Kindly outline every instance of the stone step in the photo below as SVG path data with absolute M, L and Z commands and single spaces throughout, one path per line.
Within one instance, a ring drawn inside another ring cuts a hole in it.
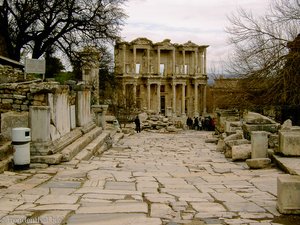
M 31 156 L 30 159 L 30 163 L 38 163 L 54 165 L 61 163 L 62 159 L 62 155 L 61 153 L 57 153 L 55 154 L 43 156 Z
M 102 133 L 91 142 L 75 156 L 74 159 L 81 160 L 87 160 L 91 158 L 105 143 L 107 139 L 110 135 L 110 132 L 108 131 L 103 131 Z
M 89 132 L 85 134 L 81 137 L 76 140 L 61 151 L 62 157 L 62 161 L 64 162 L 69 161 L 83 149 L 98 136 L 102 133 L 102 128 L 98 127 L 96 127 Z
M 117 143 L 118 142 L 124 137 L 124 133 L 115 133 L 115 135 L 113 135 L 113 143 Z
M 6 157 L 8 158 L 3 158 L 0 162 L 0 173 L 4 173 L 3 172 L 8 170 L 12 168 L 13 158 L 12 154 L 11 156 Z
M 2 143 L 0 147 L 0 161 L 7 158 L 9 156 L 13 154 L 13 149 L 11 147 L 11 142 L 9 141 L 5 141 L 7 142 Z
M 289 157 L 281 156 L 273 154 L 271 154 L 272 161 L 273 160 L 276 164 L 277 166 L 287 173 L 291 174 L 292 175 L 299 175 L 300 177 L 300 157 Z

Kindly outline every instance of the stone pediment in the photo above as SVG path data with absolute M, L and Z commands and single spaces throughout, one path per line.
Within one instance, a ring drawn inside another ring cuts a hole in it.
M 189 41 L 184 44 L 182 45 L 185 47 L 198 47 L 198 45 L 190 41 Z
M 141 37 L 143 38 L 138 38 L 130 42 L 130 44 L 135 45 L 151 45 L 153 44 L 152 41 L 146 38 L 145 38 Z
M 173 44 L 172 44 L 170 39 L 165 39 L 161 42 L 158 42 L 154 44 L 156 45 L 165 47 L 169 48 L 167 47 L 173 47 Z

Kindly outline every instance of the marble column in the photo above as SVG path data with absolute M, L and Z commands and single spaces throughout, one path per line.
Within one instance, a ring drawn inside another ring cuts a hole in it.
M 122 95 L 123 93 L 123 100 L 124 98 L 123 102 L 126 106 L 126 84 L 123 84 Z
M 149 75 L 150 71 L 150 65 L 151 67 L 150 62 L 150 50 L 148 47 L 147 52 L 147 72 Z
M 195 82 L 194 89 L 194 116 L 197 117 L 199 116 L 198 107 L 198 83 Z
M 176 115 L 176 84 L 174 83 L 173 82 L 172 86 L 173 100 L 172 98 L 173 102 L 172 100 L 173 104 L 173 114 Z
M 151 108 L 150 102 L 151 94 L 151 84 L 149 83 L 147 83 L 147 109 L 150 110 Z
M 125 99 L 126 93 L 126 84 L 123 84 L 123 87 L 122 92 Z
M 172 70 L 172 74 L 176 74 L 176 63 L 175 60 L 176 62 L 175 53 L 175 49 L 173 49 L 173 59 Z
M 204 59 L 203 66 L 204 70 L 203 68 L 204 71 L 204 74 L 206 74 L 206 48 L 204 51 Z
M 96 120 L 96 125 L 100 127 L 102 127 L 103 131 L 106 127 L 106 120 L 105 116 L 108 108 L 108 105 L 92 105 L 92 108 L 95 114 Z
M 123 47 L 123 74 L 126 74 L 126 44 L 124 44 Z
M 158 75 L 162 75 L 160 73 L 160 50 L 158 47 L 157 52 L 157 60 L 158 66 L 157 64 L 158 68 L 157 67 L 158 70 Z
M 207 94 L 206 96 L 207 89 L 206 85 L 203 85 L 203 101 L 202 99 L 203 105 L 203 115 L 206 114 L 207 110 L 206 103 L 206 98 Z
M 157 84 L 157 109 L 158 115 L 160 113 L 161 109 L 161 98 L 160 100 L 161 96 L 160 90 L 161 84 Z
M 186 84 L 182 84 L 182 108 L 181 112 L 182 110 L 182 115 L 185 115 L 185 88 Z
M 133 85 L 133 97 L 134 105 L 136 105 L 136 97 L 137 89 L 137 85 L 135 82 Z
M 133 62 L 134 74 L 136 74 L 136 48 L 137 47 L 133 46 Z
M 184 49 L 182 53 L 183 55 L 183 74 L 186 74 L 185 71 L 186 73 L 185 68 L 185 51 Z
M 202 75 L 204 74 L 204 57 L 203 53 L 204 55 L 203 50 L 200 54 L 200 66 L 201 66 L 200 70 Z
M 195 50 L 195 66 L 194 64 L 195 68 L 194 70 L 195 72 L 193 73 L 198 74 L 198 50 Z

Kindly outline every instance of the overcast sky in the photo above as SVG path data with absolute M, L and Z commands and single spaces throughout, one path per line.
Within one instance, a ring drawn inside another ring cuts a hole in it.
M 125 41 L 131 41 L 136 38 L 141 37 L 145 37 L 155 42 L 159 42 L 165 39 L 171 39 L 171 43 L 177 43 L 181 44 L 185 43 L 189 40 L 199 45 L 207 45 L 211 46 L 207 50 L 207 73 L 222 73 L 224 68 L 221 62 L 227 59 L 230 54 L 230 48 L 228 45 L 228 36 L 223 29 L 229 25 L 227 16 L 235 12 L 240 8 L 251 10 L 254 14 L 263 15 L 265 14 L 271 0 L 128 0 L 125 9 L 128 16 L 126 23 L 121 34 Z

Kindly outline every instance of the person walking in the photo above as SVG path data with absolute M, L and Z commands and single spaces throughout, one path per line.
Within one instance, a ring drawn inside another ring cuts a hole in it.
M 199 130 L 199 121 L 197 116 L 194 121 L 194 128 L 195 130 Z
M 141 132 L 140 123 L 139 117 L 137 115 L 134 121 L 136 126 L 136 129 L 137 133 Z

